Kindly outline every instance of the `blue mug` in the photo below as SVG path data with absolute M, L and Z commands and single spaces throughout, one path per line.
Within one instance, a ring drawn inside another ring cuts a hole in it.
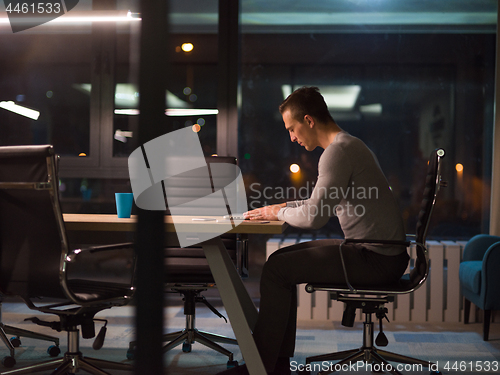
M 133 201 L 133 193 L 115 193 L 115 198 L 117 210 L 117 214 L 118 218 L 130 218 L 131 214 L 132 207 Z

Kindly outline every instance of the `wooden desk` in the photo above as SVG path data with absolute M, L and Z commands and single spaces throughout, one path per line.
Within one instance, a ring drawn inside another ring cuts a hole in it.
M 237 341 L 249 371 L 250 375 L 260 375 L 267 374 L 252 336 L 252 332 L 257 319 L 258 312 L 234 266 L 221 239 L 217 237 L 201 243 L 210 267 Z M 67 233 L 74 232 L 135 232 L 137 217 L 120 219 L 113 215 L 87 214 L 63 214 Z M 283 222 L 275 221 L 263 224 L 259 222 L 244 221 L 230 232 L 246 234 L 281 234 L 288 225 Z M 214 221 L 192 221 L 192 217 L 186 217 L 181 220 L 182 227 L 188 232 L 211 233 L 220 233 L 220 224 Z M 165 231 L 170 234 L 176 231 L 171 217 L 165 215 Z
M 67 231 L 105 231 L 134 232 L 138 218 L 134 215 L 129 218 L 119 218 L 113 214 L 63 214 L 63 216 Z M 229 233 L 252 234 L 282 234 L 287 225 L 280 221 L 272 221 L 262 225 L 259 221 L 244 221 Z M 188 232 L 213 233 L 219 233 L 222 223 L 214 221 L 193 221 L 191 217 L 178 217 L 177 224 L 184 228 Z M 176 232 L 173 221 L 171 216 L 165 216 L 165 231 L 171 233 Z M 197 218 L 217 218 L 208 216 L 197 216 Z M 228 221 L 224 222 L 227 226 Z

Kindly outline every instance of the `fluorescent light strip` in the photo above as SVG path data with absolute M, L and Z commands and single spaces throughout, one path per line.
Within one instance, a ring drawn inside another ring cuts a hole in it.
M 171 116 L 192 116 L 211 115 L 216 115 L 220 112 L 216 109 L 167 109 L 165 112 L 166 115 Z
M 116 130 L 115 133 L 116 136 L 124 137 L 128 138 L 132 138 L 133 137 L 133 133 L 132 131 L 128 131 Z
M 0 108 L 3 108 L 7 110 L 26 117 L 30 118 L 34 120 L 37 120 L 41 112 L 34 110 L 15 104 L 13 101 L 3 101 L 1 102 L 0 103 Z
M 358 85 L 318 85 L 319 90 L 323 97 L 329 109 L 333 111 L 337 110 L 344 111 L 353 110 L 362 87 Z M 292 85 L 281 85 L 283 96 L 285 98 L 292 93 Z M 315 86 L 310 84 L 306 85 L 299 84 L 293 86 L 293 90 L 306 86 Z
M 134 14 L 129 11 L 91 11 L 87 12 L 69 12 L 45 23 L 54 23 L 63 24 L 80 23 L 103 22 L 122 22 L 141 21 L 137 14 Z M 17 17 L 14 19 L 16 23 L 32 23 L 36 21 L 36 17 Z M 0 23 L 10 23 L 7 13 L 0 13 Z M 45 19 L 48 17 L 42 17 Z
M 169 116 L 193 116 L 212 115 L 216 115 L 220 112 L 216 109 L 166 109 L 165 114 Z M 113 113 L 120 115 L 138 115 L 140 110 L 136 109 L 115 109 Z

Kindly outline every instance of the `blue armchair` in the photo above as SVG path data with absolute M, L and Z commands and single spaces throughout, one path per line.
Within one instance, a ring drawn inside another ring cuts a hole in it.
M 459 276 L 461 291 L 465 298 L 464 302 L 464 324 L 468 323 L 471 302 L 484 311 L 484 316 L 483 337 L 484 341 L 488 340 L 491 315 L 491 311 L 500 309 L 500 237 L 482 234 L 475 236 L 469 240 L 464 249 L 463 258 L 459 270 Z

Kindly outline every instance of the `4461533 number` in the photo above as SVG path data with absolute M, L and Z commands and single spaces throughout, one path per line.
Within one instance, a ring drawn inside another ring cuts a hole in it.
M 443 369 L 447 371 L 451 371 L 462 372 L 466 371 L 475 372 L 499 372 L 499 361 L 447 361 L 444 366 Z
M 49 2 L 33 4 L 26 3 L 16 2 L 9 2 L 6 8 L 6 13 L 29 14 L 33 15 L 38 14 L 58 14 L 62 12 L 61 3 L 59 2 Z

